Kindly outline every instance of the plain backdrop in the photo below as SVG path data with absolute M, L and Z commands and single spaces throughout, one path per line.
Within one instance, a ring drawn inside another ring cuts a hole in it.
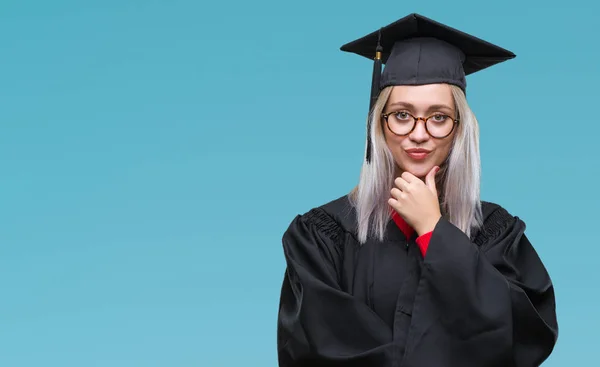
M 598 5 L 590 1 L 416 1 L 225 1 L 157 0 L 27 1 L 3 0 L 0 5 L 0 366 L 115 367 L 276 366 L 275 330 L 279 292 L 284 268 L 280 237 L 294 216 L 345 194 L 356 184 L 363 155 L 372 62 L 340 51 L 339 46 L 415 11 L 509 49 L 518 57 L 468 78 L 468 99 L 480 122 L 483 172 L 482 199 L 499 203 L 528 224 L 527 233 L 555 281 L 560 329 L 559 343 L 545 366 L 591 365 L 596 355 L 599 297 L 598 196 L 599 82 Z

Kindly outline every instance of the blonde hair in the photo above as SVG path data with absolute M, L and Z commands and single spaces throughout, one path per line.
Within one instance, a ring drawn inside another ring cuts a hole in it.
M 451 85 L 452 93 L 460 122 L 457 127 L 448 157 L 440 166 L 440 170 L 436 175 L 436 182 L 440 199 L 440 209 L 443 216 L 468 236 L 482 225 L 480 194 L 480 179 L 481 173 L 479 147 L 479 130 L 477 120 L 467 102 L 465 94 L 459 87 Z M 387 145 L 382 127 L 381 116 L 393 87 L 388 87 L 382 90 L 370 114 L 372 144 L 371 163 L 363 162 L 358 185 L 350 193 L 351 202 L 357 212 L 357 236 L 360 243 L 364 243 L 370 234 L 374 234 L 379 240 L 383 240 L 386 227 L 389 222 L 391 211 L 388 201 L 396 172 L 396 164 L 392 154 Z

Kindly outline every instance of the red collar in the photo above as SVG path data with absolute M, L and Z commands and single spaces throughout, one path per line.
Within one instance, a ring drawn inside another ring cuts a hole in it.
M 398 213 L 394 210 L 392 210 L 392 218 L 396 224 L 401 230 L 407 238 L 411 238 L 414 233 L 414 229 L 411 228 Z

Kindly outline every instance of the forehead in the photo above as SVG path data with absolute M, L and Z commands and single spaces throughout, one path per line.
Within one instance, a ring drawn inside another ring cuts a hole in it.
M 446 84 L 430 84 L 428 85 L 408 86 L 404 85 L 400 86 L 394 86 L 388 100 L 388 104 L 395 104 L 404 103 L 410 105 L 419 110 L 426 110 L 433 105 L 445 105 L 451 108 L 455 105 L 450 86 Z

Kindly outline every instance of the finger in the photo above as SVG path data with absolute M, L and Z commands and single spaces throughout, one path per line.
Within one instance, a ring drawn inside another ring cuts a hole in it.
M 438 166 L 434 166 L 427 175 L 426 178 L 426 184 L 432 192 L 436 194 L 437 197 L 437 191 L 435 181 L 435 176 L 438 171 L 439 171 L 439 167 Z
M 401 200 L 403 199 L 405 194 L 399 189 L 397 188 L 393 188 L 391 191 L 391 193 L 392 197 L 396 200 Z
M 388 198 L 388 203 L 396 212 L 400 212 L 401 208 L 401 206 L 399 202 L 395 199 L 394 198 L 390 198 L 389 200 Z
M 414 181 L 414 180 L 418 180 L 418 178 L 409 172 L 408 171 L 404 171 L 401 175 L 400 177 L 406 181 L 406 182 L 410 183 Z
M 428 173 L 425 178 L 425 182 L 428 187 L 433 190 L 435 189 L 435 175 L 439 169 L 439 167 L 438 166 L 434 166 Z
M 401 177 L 397 177 L 394 181 L 394 183 L 400 190 L 405 191 L 408 187 L 408 182 Z

